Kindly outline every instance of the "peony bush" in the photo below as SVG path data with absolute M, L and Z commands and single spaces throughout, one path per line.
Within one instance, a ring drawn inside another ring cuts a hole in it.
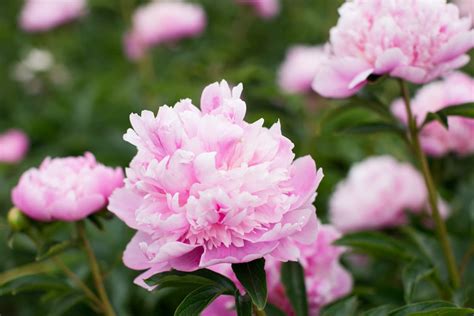
M 474 33 L 468 1 L 424 0 L 217 1 L 193 0 L 120 1 L 26 0 L 22 3 L 5 2 L 1 9 L 2 67 L 0 106 L 0 315 L 140 315 L 217 316 L 474 315 L 474 224 L 472 208 L 474 204 L 474 65 L 471 61 Z

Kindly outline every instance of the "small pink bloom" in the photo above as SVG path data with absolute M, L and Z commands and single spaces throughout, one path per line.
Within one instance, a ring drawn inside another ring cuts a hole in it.
M 260 17 L 267 19 L 272 18 L 278 14 L 280 10 L 280 7 L 279 0 L 235 0 L 239 3 L 247 5 L 253 6 Z
M 125 35 L 125 49 L 128 56 L 131 60 L 136 60 L 141 58 L 150 47 L 167 42 L 179 40 L 185 38 L 194 37 L 202 33 L 206 25 L 206 16 L 204 11 L 199 5 L 195 4 L 178 1 L 168 1 L 167 0 L 148 3 L 138 8 L 134 14 L 132 20 L 132 29 Z
M 132 114 L 130 118 L 133 129 L 129 129 L 123 138 L 138 148 L 137 154 L 130 164 L 125 187 L 115 191 L 111 198 L 109 209 L 131 227 L 138 231 L 125 250 L 123 263 L 132 269 L 149 270 L 136 279 L 137 284 L 145 286 L 143 279 L 157 273 L 171 269 L 190 271 L 220 263 L 241 263 L 267 256 L 284 261 L 298 259 L 299 251 L 295 245 L 297 241 L 311 243 L 316 237 L 316 216 L 313 204 L 316 189 L 323 176 L 311 157 L 307 156 L 294 160 L 293 143 L 281 134 L 279 123 L 274 124 L 270 129 L 263 127 L 263 119 L 253 123 L 244 122 L 246 104 L 240 97 L 242 90 L 241 84 L 232 89 L 223 81 L 206 86 L 201 97 L 201 109 L 196 108 L 189 99 L 182 100 L 173 107 L 161 106 L 156 117 L 151 111 L 143 111 L 140 115 Z
M 454 73 L 440 81 L 434 82 L 420 89 L 412 101 L 411 105 L 413 113 L 416 117 L 418 125 L 421 126 L 429 112 L 435 112 L 447 107 L 461 104 L 474 102 L 474 79 L 462 73 Z M 442 156 L 450 152 L 456 153 L 460 155 L 466 155 L 474 153 L 474 119 L 457 116 L 448 116 L 448 123 L 449 127 L 447 130 L 440 122 L 434 121 L 428 124 L 420 131 L 420 138 L 421 144 L 425 152 L 432 156 Z M 402 122 L 407 123 L 407 117 L 405 107 L 402 100 L 396 100 L 392 106 L 392 111 Z
M 309 311 L 309 315 L 313 316 L 317 316 L 322 307 L 350 293 L 352 289 L 353 282 L 351 276 L 339 262 L 340 256 L 344 252 L 344 248 L 331 244 L 342 235 L 331 225 L 320 225 L 317 240 L 311 244 L 305 245 L 300 244 L 300 249 L 301 255 L 299 260 L 304 269 L 305 275 L 305 282 L 308 299 Z M 295 315 L 293 311 L 280 278 L 281 265 L 280 261 L 269 258 L 266 261 L 265 267 L 267 278 L 268 299 L 270 303 L 278 307 L 288 315 L 291 316 Z M 202 316 L 233 316 L 237 315 L 233 306 L 233 298 L 224 296 L 215 301 L 203 312 Z M 235 282 L 239 288 L 243 292 L 242 288 L 231 268 L 227 263 L 213 267 L 212 269 L 227 276 Z
M 29 141 L 27 135 L 21 131 L 15 129 L 11 129 L 0 135 L 0 162 L 7 163 L 16 163 L 22 160 L 26 154 L 28 150 L 29 146 Z
M 286 57 L 278 72 L 278 83 L 282 90 L 291 93 L 305 93 L 311 91 L 311 85 L 318 70 L 321 66 L 322 63 L 326 61 L 327 57 L 324 47 L 320 46 L 307 46 L 299 45 L 293 47 L 288 50 Z
M 103 208 L 107 205 L 108 198 L 115 189 L 123 185 L 123 173 L 120 168 L 112 169 L 96 162 L 95 158 L 91 153 L 87 153 L 83 156 L 77 157 L 56 158 L 52 159 L 48 157 L 42 163 L 39 168 L 31 168 L 22 175 L 18 184 L 12 191 L 12 199 L 15 206 L 31 218 L 40 221 L 51 221 L 55 220 L 68 221 L 74 221 L 79 220 Z
M 427 192 L 424 181 L 421 174 L 409 164 L 399 162 L 389 156 L 370 157 L 354 165 L 351 169 L 347 178 L 338 184 L 330 200 L 329 207 L 331 221 L 340 231 L 345 232 L 392 227 L 405 223 L 407 219 L 405 211 L 409 210 L 415 213 L 420 213 L 428 209 Z M 449 209 L 441 202 L 441 213 L 443 217 L 447 217 Z
M 471 28 L 471 18 L 459 18 L 459 10 L 455 5 L 442 0 L 355 0 L 345 2 L 339 9 L 340 18 L 337 25 L 330 30 L 330 59 L 318 72 L 313 83 L 313 89 L 322 96 L 340 98 L 351 96 L 364 87 L 370 75 L 388 75 L 416 83 L 426 83 L 466 64 L 469 60 L 467 53 L 474 45 L 474 32 Z
M 23 30 L 30 32 L 40 32 L 49 30 L 55 27 L 68 22 L 77 18 L 84 14 L 86 7 L 86 0 L 26 0 L 25 6 L 23 7 L 20 18 L 20 25 Z

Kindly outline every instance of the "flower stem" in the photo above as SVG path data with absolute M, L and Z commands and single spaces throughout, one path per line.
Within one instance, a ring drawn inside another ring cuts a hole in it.
M 428 192 L 429 202 L 431 209 L 432 216 L 436 225 L 436 232 L 442 248 L 452 285 L 455 289 L 459 287 L 460 283 L 460 279 L 452 249 L 449 241 L 445 223 L 441 217 L 438 205 L 438 195 L 428 164 L 427 159 L 421 147 L 418 134 L 419 132 L 417 125 L 416 119 L 413 115 L 410 103 L 410 97 L 406 83 L 402 80 L 400 80 L 401 91 L 406 110 L 410 137 L 410 144 L 420 165 L 423 176 Z
M 97 296 L 91 291 L 87 285 L 83 283 L 81 279 L 62 262 L 59 258 L 60 257 L 53 257 L 53 260 L 57 266 L 59 268 L 63 271 L 65 275 L 71 279 L 84 293 L 86 297 L 90 299 L 93 304 L 94 310 L 95 308 L 97 312 L 97 308 L 102 309 L 103 309 L 103 305 Z
M 97 289 L 100 299 L 102 302 L 103 311 L 106 316 L 115 316 L 115 313 L 110 302 L 105 289 L 103 280 L 98 263 L 91 246 L 86 236 L 84 222 L 80 221 L 77 224 L 77 229 L 79 237 L 83 244 L 84 249 L 88 258 L 89 263 L 93 277 L 96 289 Z

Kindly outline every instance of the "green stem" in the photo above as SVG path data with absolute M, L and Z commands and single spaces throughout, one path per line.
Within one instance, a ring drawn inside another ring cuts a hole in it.
M 401 91 L 404 101 L 407 114 L 409 132 L 410 136 L 410 143 L 413 150 L 420 165 L 423 176 L 428 192 L 429 202 L 431 209 L 432 216 L 435 222 L 437 236 L 440 242 L 447 266 L 452 285 L 455 289 L 459 287 L 460 283 L 460 279 L 452 249 L 449 241 L 445 223 L 441 217 L 438 205 L 438 196 L 428 164 L 427 159 L 421 147 L 418 134 L 419 131 L 417 125 L 416 120 L 412 112 L 410 102 L 410 97 L 406 83 L 402 80 L 400 80 Z
M 71 281 L 75 283 L 84 293 L 91 301 L 93 304 L 93 308 L 97 311 L 98 308 L 103 310 L 103 305 L 97 296 L 88 288 L 86 284 L 83 283 L 81 279 L 62 262 L 59 258 L 60 257 L 53 257 L 53 260 L 58 267 L 62 270 L 65 275 L 71 279 Z
M 266 316 L 266 312 L 264 310 L 260 310 L 254 305 L 253 304 L 253 308 L 255 316 Z
M 100 299 L 102 302 L 103 311 L 106 316 L 115 316 L 115 313 L 110 302 L 106 292 L 101 272 L 98 263 L 91 246 L 86 236 L 84 222 L 80 221 L 77 224 L 77 229 L 79 237 L 83 244 L 83 246 L 87 256 L 91 270 L 96 288 L 98 292 Z

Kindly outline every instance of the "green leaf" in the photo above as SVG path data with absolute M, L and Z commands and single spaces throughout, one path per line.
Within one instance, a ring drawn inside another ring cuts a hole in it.
M 220 295 L 223 294 L 222 289 L 213 285 L 204 285 L 199 287 L 193 291 L 189 293 L 179 305 L 176 310 L 174 314 L 176 316 L 199 316 L 202 311 L 213 301 Z
M 71 249 L 78 246 L 77 241 L 70 240 L 66 240 L 61 242 L 56 242 L 50 243 L 45 246 L 40 250 L 36 256 L 36 260 L 39 261 L 43 260 L 50 257 L 57 255 L 63 252 Z
M 237 278 L 245 289 L 248 294 L 251 298 L 254 305 L 260 310 L 264 310 L 266 303 L 267 297 L 266 275 L 264 270 L 265 260 L 263 259 L 259 259 L 246 263 L 232 264 L 232 268 Z
M 320 316 L 330 316 L 351 315 L 355 315 L 355 314 L 357 307 L 358 302 L 357 301 L 357 297 L 353 296 L 351 296 L 339 300 L 332 304 L 325 307 L 322 312 Z
M 237 315 L 240 316 L 252 316 L 252 303 L 251 299 L 247 294 L 243 296 L 238 293 L 240 292 L 236 291 L 235 298 Z
M 404 135 L 404 129 L 397 125 L 388 123 L 380 122 L 366 122 L 368 123 L 363 123 L 346 128 L 342 130 L 343 133 L 354 134 L 370 134 L 383 132 L 386 133 L 386 132 L 395 133 L 399 135 Z
M 197 287 L 205 285 L 212 285 L 223 290 L 223 293 L 233 295 L 236 290 L 234 283 L 226 277 L 213 271 L 206 269 L 202 269 L 191 272 L 185 272 L 174 270 L 161 273 L 155 275 L 146 280 L 146 283 L 151 286 L 158 286 L 158 288 L 177 287 Z
M 267 303 L 265 310 L 266 316 L 287 316 L 286 313 L 285 313 L 275 306 L 273 304 Z
M 50 316 L 58 316 L 67 315 L 67 312 L 74 306 L 84 301 L 85 301 L 85 296 L 81 293 L 71 293 L 62 298 L 52 305 L 51 312 L 47 315 Z
M 410 303 L 413 294 L 416 286 L 421 280 L 431 275 L 434 271 L 434 267 L 421 260 L 414 260 L 404 267 L 402 274 L 402 278 L 404 289 L 404 297 L 406 302 Z
M 421 302 L 407 305 L 396 309 L 391 311 L 388 315 L 391 316 L 405 316 L 412 315 L 418 312 L 425 312 L 429 311 L 430 312 L 441 308 L 452 307 L 456 307 L 452 303 L 444 301 L 429 301 L 425 302 Z
M 38 291 L 55 290 L 64 291 L 70 289 L 68 285 L 58 279 L 46 276 L 36 275 L 32 276 L 28 276 L 21 278 L 17 279 L 7 283 L 0 287 L 0 296 L 11 294 L 11 295 L 15 295 L 23 292 Z
M 285 291 L 292 305 L 294 311 L 297 316 L 304 316 L 308 315 L 308 309 L 306 289 L 305 285 L 304 272 L 303 268 L 299 262 L 290 262 L 282 263 L 281 274 L 281 279 L 285 289 Z
M 447 127 L 447 116 L 459 116 L 469 118 L 474 118 L 474 103 L 463 104 L 459 105 L 446 107 L 441 110 L 434 113 L 428 113 L 425 120 L 422 125 L 422 127 L 434 120 L 437 120 Z
M 360 316 L 377 316 L 386 315 L 390 312 L 389 311 L 393 310 L 393 306 L 389 304 L 385 305 L 384 305 L 374 308 L 373 308 L 362 313 Z
M 470 316 L 474 315 L 474 309 L 470 308 L 447 307 L 446 307 L 442 307 L 434 310 L 419 312 L 413 313 L 409 315 L 411 316 Z
M 333 243 L 337 245 L 346 246 L 363 251 L 363 252 L 377 256 L 386 257 L 398 260 L 403 260 L 410 259 L 411 255 L 407 251 L 405 245 L 400 241 L 385 234 L 378 232 L 366 231 L 368 232 L 359 232 L 348 234 L 339 239 Z

